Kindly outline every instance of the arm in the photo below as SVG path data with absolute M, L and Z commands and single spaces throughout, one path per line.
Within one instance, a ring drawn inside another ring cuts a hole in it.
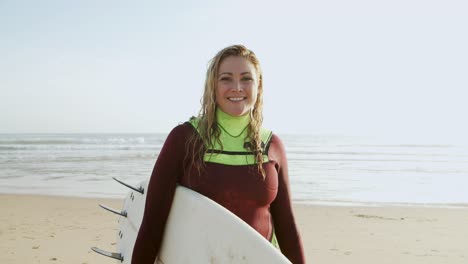
M 296 264 L 305 263 L 305 258 L 301 238 L 295 222 L 291 201 L 289 184 L 289 180 L 287 160 L 284 146 L 279 138 L 275 135 L 273 135 L 269 151 L 273 157 L 277 161 L 278 181 L 278 192 L 277 196 L 271 205 L 271 211 L 275 227 L 275 233 L 282 252 L 292 263 Z
M 144 263 L 153 264 L 160 248 L 165 225 L 172 203 L 177 183 L 183 172 L 183 162 L 185 151 L 185 143 L 189 130 L 186 125 L 179 125 L 170 132 L 160 152 L 153 170 L 148 186 L 144 215 L 135 244 L 131 263 L 146 264 Z

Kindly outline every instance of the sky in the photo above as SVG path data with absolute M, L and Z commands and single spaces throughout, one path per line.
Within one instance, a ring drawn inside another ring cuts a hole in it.
M 424 139 L 429 141 L 464 140 L 468 132 L 468 48 L 468 2 L 460 0 L 407 0 L 377 1 L 373 0 L 251 1 L 120 1 L 116 0 L 50 1 L 0 0 L 0 133 L 167 133 L 175 126 L 198 113 L 208 61 L 221 49 L 231 44 L 244 44 L 259 56 L 264 74 L 264 126 L 280 134 L 382 135 L 386 137 Z

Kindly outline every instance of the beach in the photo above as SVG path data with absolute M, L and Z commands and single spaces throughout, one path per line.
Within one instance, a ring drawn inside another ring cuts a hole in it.
M 412 263 L 452 263 L 468 263 L 468 208 L 454 208 L 379 206 L 334 206 L 295 204 L 296 220 L 302 235 L 306 257 L 309 263 Z M 81 264 L 102 263 L 116 263 L 91 251 L 90 247 L 94 246 L 111 251 L 115 248 L 117 221 L 117 216 L 99 208 L 97 203 L 102 203 L 114 208 L 121 208 L 123 200 L 119 199 L 88 198 L 30 195 L 10 195 L 0 194 L 0 263 L 22 264 L 27 263 L 77 263 Z

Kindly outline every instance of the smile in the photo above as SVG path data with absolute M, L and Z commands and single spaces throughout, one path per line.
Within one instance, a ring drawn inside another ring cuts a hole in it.
M 229 101 L 233 101 L 235 102 L 244 100 L 248 97 L 229 97 L 227 98 Z

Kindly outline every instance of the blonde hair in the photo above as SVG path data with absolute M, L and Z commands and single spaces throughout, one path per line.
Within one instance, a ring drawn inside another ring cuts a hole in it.
M 190 164 L 196 167 L 199 173 L 204 167 L 204 162 L 203 158 L 209 148 L 213 148 L 216 142 L 221 146 L 220 136 L 221 131 L 216 121 L 216 90 L 219 66 L 224 59 L 231 56 L 246 58 L 255 68 L 257 72 L 258 81 L 257 99 L 253 107 L 250 111 L 250 121 L 248 127 L 246 139 L 250 139 L 250 150 L 254 153 L 259 173 L 265 178 L 265 172 L 262 166 L 263 160 L 263 155 L 262 142 L 260 136 L 260 130 L 263 120 L 263 76 L 259 61 L 254 52 L 241 45 L 232 45 L 221 50 L 213 57 L 209 63 L 206 75 L 204 90 L 203 96 L 201 100 L 201 108 L 199 113 L 198 134 L 194 133 L 192 137 L 188 140 L 188 149 L 186 156 L 190 155 Z

